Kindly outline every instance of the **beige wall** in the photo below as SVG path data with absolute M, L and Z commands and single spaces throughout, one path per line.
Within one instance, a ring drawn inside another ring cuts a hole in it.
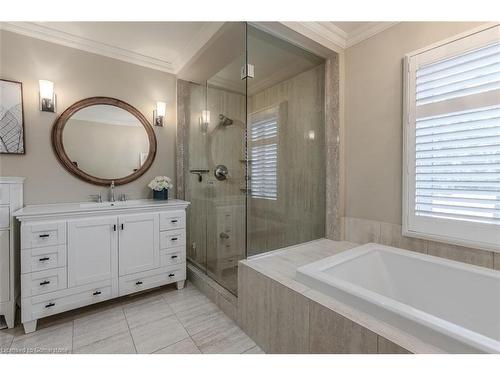
M 388 223 L 401 224 L 402 157 L 402 62 L 405 54 L 481 25 L 481 23 L 435 22 L 406 22 L 397 25 L 361 43 L 347 49 L 345 53 L 345 140 L 346 184 L 345 188 L 346 216 L 380 221 Z
M 167 175 L 175 179 L 175 134 L 176 118 L 175 101 L 176 95 L 175 76 L 124 62 L 0 30 L 0 77 L 23 82 L 23 90 L 26 142 L 26 156 L 0 155 L 0 176 L 25 176 L 25 204 L 79 201 L 87 200 L 89 194 L 106 194 L 106 188 L 91 185 L 72 176 L 58 162 L 52 150 L 50 139 L 51 128 L 58 114 L 77 100 L 93 96 L 109 96 L 123 100 L 136 107 L 151 122 L 152 114 L 156 100 L 167 101 L 167 115 L 165 128 L 154 127 L 158 143 L 156 159 L 147 173 L 134 182 L 117 188 L 117 194 L 125 193 L 132 198 L 148 197 L 151 193 L 147 186 L 151 178 L 157 175 Z M 43 113 L 38 110 L 38 79 L 47 79 L 54 82 L 57 96 L 57 114 Z

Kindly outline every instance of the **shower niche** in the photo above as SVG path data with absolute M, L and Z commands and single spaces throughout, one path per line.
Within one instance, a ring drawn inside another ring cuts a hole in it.
M 187 215 L 187 254 L 188 260 L 230 291 L 236 294 L 238 261 L 257 254 L 323 237 L 325 232 L 324 95 L 325 60 L 246 23 L 227 23 L 221 30 L 216 39 L 191 68 L 191 73 L 178 80 L 178 136 L 182 146 L 181 156 L 183 173 L 178 189 L 183 198 L 191 202 Z M 248 65 L 253 67 L 252 74 L 241 74 Z

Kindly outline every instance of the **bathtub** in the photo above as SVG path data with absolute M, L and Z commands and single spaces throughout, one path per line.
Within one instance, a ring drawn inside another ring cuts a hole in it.
M 500 353 L 500 272 L 466 264 L 377 244 L 366 244 L 298 268 L 296 279 L 302 283 L 334 298 L 347 305 L 366 313 L 382 322 L 397 328 L 428 344 L 448 353 Z

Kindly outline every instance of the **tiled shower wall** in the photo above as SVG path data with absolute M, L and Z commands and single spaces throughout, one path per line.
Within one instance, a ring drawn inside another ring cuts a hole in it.
M 418 252 L 462 262 L 484 267 L 500 270 L 500 253 L 498 253 L 454 245 L 402 236 L 402 227 L 400 225 L 358 218 L 348 217 L 344 217 L 343 221 L 344 231 L 344 240 L 361 244 L 372 242 Z

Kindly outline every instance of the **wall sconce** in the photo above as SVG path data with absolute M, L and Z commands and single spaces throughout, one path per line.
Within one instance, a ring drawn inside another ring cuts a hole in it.
M 208 110 L 202 110 L 202 112 L 200 120 L 201 129 L 202 133 L 206 133 L 208 129 L 208 127 L 210 123 L 210 111 Z
M 157 126 L 164 126 L 164 118 L 166 114 L 166 104 L 167 103 L 158 101 L 156 104 L 156 108 L 153 113 L 154 117 L 154 125 Z
M 50 81 L 46 80 L 39 80 L 39 107 L 40 111 L 47 112 L 55 112 L 56 102 L 56 97 L 54 91 L 54 83 Z

